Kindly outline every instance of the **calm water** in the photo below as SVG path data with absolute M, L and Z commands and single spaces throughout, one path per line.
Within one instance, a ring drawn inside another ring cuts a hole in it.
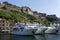
M 49 34 L 50 35 L 47 34 L 45 35 L 41 35 L 29 36 L 23 36 L 11 35 L 0 35 L 0 40 L 60 40 L 60 35 L 55 35 L 51 34 L 53 35 Z

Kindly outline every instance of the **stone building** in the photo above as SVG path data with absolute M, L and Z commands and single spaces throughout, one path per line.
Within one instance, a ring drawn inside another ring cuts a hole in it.
M 23 6 L 22 8 L 21 6 L 21 11 L 27 14 L 33 15 L 33 11 L 28 7 L 27 6 Z
M 46 19 L 46 13 L 38 13 L 39 17 L 43 19 Z
M 0 3 L 0 8 L 4 6 L 4 4 L 2 3 Z
M 10 24 L 8 20 L 0 18 L 0 31 L 5 32 L 5 31 L 10 32 Z
M 33 12 L 36 17 L 41 17 L 39 18 L 45 19 L 46 17 L 46 13 L 39 13 L 36 11 Z
M 53 18 L 57 18 L 56 15 L 47 15 L 47 17 Z
M 34 16 L 38 17 L 39 16 L 37 11 L 33 11 L 34 15 Z

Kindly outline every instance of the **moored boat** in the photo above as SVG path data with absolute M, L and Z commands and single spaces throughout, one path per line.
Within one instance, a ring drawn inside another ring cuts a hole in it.
M 48 27 L 46 31 L 45 32 L 45 33 L 52 34 L 56 33 L 56 27 Z
M 43 26 L 42 26 L 38 28 L 35 34 L 44 34 L 45 32 L 46 29 L 47 31 L 47 27 Z
M 42 26 L 42 24 L 34 23 L 36 24 L 32 24 L 32 27 L 29 23 L 30 27 L 34 28 L 32 29 L 36 29 L 38 30 L 34 33 L 36 34 L 40 35 L 38 34 L 44 34 L 44 33 L 47 28 L 46 26 Z
M 55 26 L 57 31 L 57 34 L 60 34 L 60 26 Z
M 24 25 L 16 24 L 11 31 L 11 34 L 20 35 L 34 35 L 37 29 L 32 29 L 34 28 L 29 27 L 26 25 Z

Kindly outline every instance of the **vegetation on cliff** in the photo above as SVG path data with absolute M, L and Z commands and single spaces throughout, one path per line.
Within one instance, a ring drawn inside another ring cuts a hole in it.
M 40 17 L 36 17 L 32 15 L 25 13 L 21 11 L 17 11 L 12 9 L 13 10 L 9 10 L 6 6 L 3 6 L 1 9 L 3 10 L 0 10 L 0 18 L 2 18 L 6 19 L 10 21 L 10 19 L 13 24 L 13 22 L 17 22 L 28 23 L 36 23 L 34 22 L 39 23 L 40 23 L 47 26 L 51 23 L 46 19 L 41 19 Z

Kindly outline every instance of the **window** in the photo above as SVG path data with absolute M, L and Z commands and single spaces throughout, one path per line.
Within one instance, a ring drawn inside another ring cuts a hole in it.
M 15 28 L 12 30 L 19 31 L 19 29 L 17 28 Z
M 28 10 L 29 9 L 24 10 L 27 12 Z
M 24 28 L 22 28 L 24 27 L 20 28 L 22 32 Z

